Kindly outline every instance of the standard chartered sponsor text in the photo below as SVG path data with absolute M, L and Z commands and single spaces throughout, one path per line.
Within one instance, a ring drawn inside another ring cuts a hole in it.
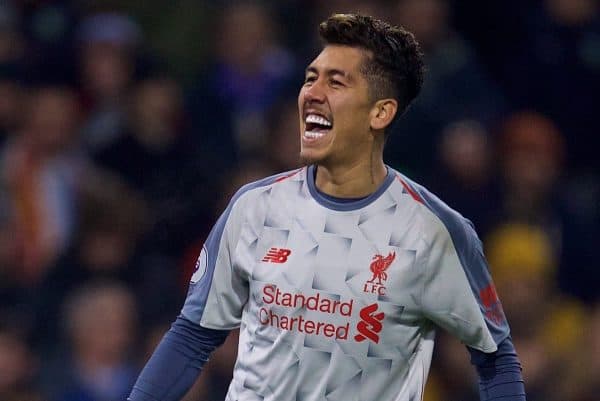
M 301 308 L 311 311 L 316 311 L 324 314 L 337 315 L 346 317 L 350 317 L 352 313 L 354 300 L 343 302 L 339 300 L 323 297 L 320 293 L 310 296 L 298 293 L 291 293 L 282 291 L 274 285 L 265 285 L 263 289 L 262 299 L 265 305 L 276 305 L 280 307 L 287 307 L 296 309 Z M 279 314 L 267 307 L 263 307 L 259 309 L 259 320 L 261 324 L 276 327 L 281 330 L 296 331 L 302 333 L 322 336 L 344 340 L 348 339 L 350 327 L 350 322 L 340 325 L 335 325 L 329 322 L 312 320 L 301 315 L 293 317 L 283 314 Z

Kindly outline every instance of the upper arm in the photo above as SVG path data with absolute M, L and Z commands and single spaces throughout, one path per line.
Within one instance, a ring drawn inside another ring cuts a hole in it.
M 239 326 L 242 310 L 247 300 L 248 294 L 248 286 L 243 276 L 234 266 L 235 249 L 240 233 L 243 217 L 238 199 L 234 197 L 229 206 L 219 218 L 206 239 L 196 265 L 196 269 L 191 279 L 186 300 L 181 313 L 186 318 L 205 327 L 217 329 L 229 329 Z
M 498 344 L 509 335 L 509 328 L 494 286 L 482 249 L 481 243 L 470 223 L 460 216 L 452 216 L 452 220 L 432 225 L 438 229 L 432 230 L 429 239 L 425 266 L 426 276 L 421 298 L 422 306 L 427 317 L 456 336 L 467 345 L 485 352 L 494 352 Z

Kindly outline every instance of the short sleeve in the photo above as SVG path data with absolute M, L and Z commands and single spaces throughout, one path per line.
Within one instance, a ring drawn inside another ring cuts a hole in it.
M 196 267 L 191 279 L 186 299 L 181 314 L 190 321 L 195 322 L 206 328 L 217 329 L 231 329 L 239 326 L 243 309 L 248 297 L 248 284 L 243 276 L 235 269 L 233 260 L 235 251 L 235 247 L 239 238 L 242 221 L 240 202 L 238 197 L 234 197 L 230 204 L 217 221 L 206 240 L 196 263 Z
M 458 338 L 467 345 L 484 352 L 495 352 L 497 345 L 509 335 L 509 328 L 494 286 L 482 249 L 482 245 L 470 222 L 455 212 L 441 220 L 439 214 L 432 218 L 432 224 L 434 228 L 429 236 L 423 257 L 425 273 L 421 297 L 421 304 L 426 317 Z M 438 219 L 437 225 L 434 218 Z

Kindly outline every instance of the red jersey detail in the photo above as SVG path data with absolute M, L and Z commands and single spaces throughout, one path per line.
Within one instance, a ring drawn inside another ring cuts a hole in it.
M 279 264 L 287 262 L 288 257 L 291 253 L 291 250 L 282 248 L 277 248 L 273 247 L 268 250 L 266 254 L 262 260 L 264 262 L 277 263 Z
M 499 301 L 497 293 L 495 287 L 491 282 L 490 284 L 481 290 L 479 294 L 482 302 L 483 304 L 486 308 L 490 308 L 492 307 Z
M 495 287 L 493 283 L 490 283 L 479 292 L 479 296 L 484 309 L 485 316 L 491 321 L 497 324 L 501 324 L 505 319 L 504 313 L 498 296 Z
M 424 203 L 423 200 L 417 192 L 408 185 L 405 181 L 400 178 L 400 176 L 397 176 L 397 178 L 400 182 L 404 188 L 411 196 L 414 200 L 420 203 Z
M 368 282 L 374 283 L 377 278 L 379 285 L 383 285 L 382 280 L 385 281 L 387 280 L 387 275 L 386 271 L 394 260 L 396 255 L 395 256 L 395 252 L 390 252 L 385 258 L 381 255 L 378 254 L 373 257 L 373 261 L 370 265 L 370 269 L 373 274 L 372 278 Z
M 289 178 L 299 173 L 302 169 L 302 168 L 299 169 L 294 171 L 288 174 L 278 178 L 273 182 L 277 183 L 280 182 Z
M 377 344 L 379 341 L 379 334 L 384 326 L 381 322 L 386 315 L 382 312 L 375 314 L 378 308 L 378 303 L 373 304 L 369 305 L 360 310 L 360 316 L 361 320 L 357 325 L 357 330 L 359 334 L 355 335 L 354 339 L 358 342 L 361 342 L 368 339 Z

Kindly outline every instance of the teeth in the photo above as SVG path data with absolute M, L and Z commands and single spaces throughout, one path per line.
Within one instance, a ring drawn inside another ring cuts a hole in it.
M 304 136 L 307 138 L 315 139 L 323 137 L 325 134 L 320 132 L 314 131 L 305 131 Z
M 324 126 L 330 127 L 332 126 L 331 122 L 324 118 L 324 117 L 314 114 L 310 114 L 306 116 L 305 122 L 308 123 L 315 123 Z

